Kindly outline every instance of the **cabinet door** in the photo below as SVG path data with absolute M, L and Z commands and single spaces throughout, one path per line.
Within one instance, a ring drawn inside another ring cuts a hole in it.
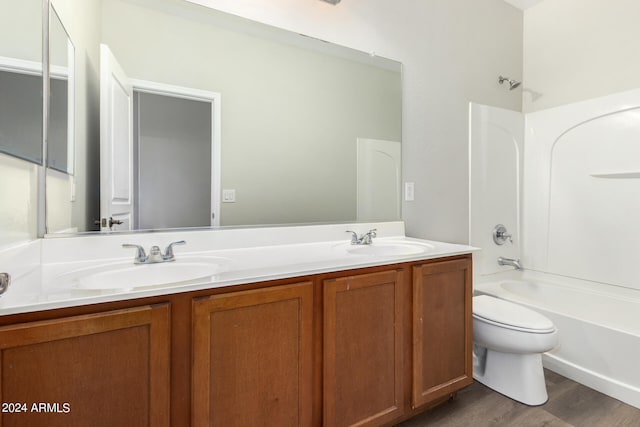
M 169 426 L 170 346 L 169 304 L 165 304 L 20 324 L 0 328 L 0 348 L 1 354 L 0 377 L 1 383 L 0 400 L 3 404 L 0 426 L 103 426 L 107 427 L 131 425 Z
M 324 281 L 324 426 L 368 426 L 379 425 L 399 417 L 403 410 L 403 363 L 402 322 L 403 304 L 401 289 L 404 274 L 401 269 Z
M 467 258 L 455 260 L 436 262 L 413 267 L 413 406 L 417 407 L 452 393 L 472 383 L 472 294 L 471 260 Z
M 195 426 L 263 426 L 294 427 L 311 425 L 312 353 L 313 286 L 311 282 L 212 296 L 194 300 L 193 337 L 194 355 L 193 378 L 193 418 Z

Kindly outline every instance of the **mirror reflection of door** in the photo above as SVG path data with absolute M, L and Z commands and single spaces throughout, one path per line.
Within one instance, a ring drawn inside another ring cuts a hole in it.
M 390 141 L 361 138 L 357 138 L 357 221 L 380 221 L 392 218 L 401 218 L 401 143 L 397 141 Z
M 100 51 L 100 170 L 101 230 L 132 230 L 134 212 L 133 157 L 133 93 L 132 86 L 125 72 L 107 46 L 103 44 Z
M 219 225 L 220 149 L 220 95 L 216 93 L 128 78 L 122 69 L 120 78 L 110 70 L 104 72 L 101 81 L 108 102 L 103 105 L 108 111 L 101 114 L 101 181 L 101 213 L 103 230 L 152 229 Z M 131 87 L 131 111 L 127 113 L 127 96 L 123 95 L 126 87 Z M 104 62 L 117 62 L 112 54 Z M 128 126 L 132 127 L 130 135 Z

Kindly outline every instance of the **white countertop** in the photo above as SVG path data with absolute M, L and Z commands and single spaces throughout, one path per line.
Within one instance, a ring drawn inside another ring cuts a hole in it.
M 0 315 L 28 312 L 156 296 L 338 271 L 438 258 L 471 253 L 478 249 L 469 246 L 416 239 L 404 237 L 404 227 L 394 223 L 291 227 L 277 227 L 269 229 L 230 230 L 207 230 L 196 232 L 181 232 L 81 237 L 65 239 L 43 239 L 39 248 L 23 248 L 17 253 L 0 255 L 0 262 L 13 262 L 19 274 L 12 274 L 14 278 L 8 291 L 0 297 Z M 88 289 L 78 286 L 74 278 L 78 271 L 92 271 L 96 269 L 108 269 L 110 265 L 133 265 L 134 250 L 122 251 L 122 242 L 142 244 L 146 249 L 152 244 L 162 244 L 181 239 L 187 240 L 187 245 L 175 247 L 176 264 L 193 260 L 213 259 L 219 266 L 218 271 L 200 278 L 183 282 L 122 289 Z M 350 253 L 349 237 L 344 235 L 345 229 L 355 229 L 361 233 L 371 228 L 377 228 L 379 237 L 374 239 L 373 245 L 402 244 L 424 247 L 424 251 L 407 255 L 366 254 Z M 15 260 L 33 256 L 37 250 L 41 261 L 19 266 Z M 269 240 L 269 233 L 279 236 Z

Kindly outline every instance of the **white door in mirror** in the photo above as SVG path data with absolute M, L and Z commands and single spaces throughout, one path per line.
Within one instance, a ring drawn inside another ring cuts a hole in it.
M 111 52 L 107 45 L 101 44 L 100 49 L 100 149 L 101 198 L 100 207 L 102 222 L 102 229 L 112 230 L 114 224 L 118 224 L 117 230 L 129 230 L 133 229 L 134 207 L 133 158 L 133 89 L 128 77 Z M 108 217 L 112 221 L 103 221 Z

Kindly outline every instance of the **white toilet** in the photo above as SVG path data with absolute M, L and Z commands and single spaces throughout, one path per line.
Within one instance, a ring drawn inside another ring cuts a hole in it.
M 558 341 L 556 328 L 550 320 L 541 314 L 522 306 L 487 295 L 473 296 L 474 356 L 474 379 L 494 390 L 515 400 L 531 406 L 544 404 L 548 400 L 542 364 L 541 354 L 554 348 Z

